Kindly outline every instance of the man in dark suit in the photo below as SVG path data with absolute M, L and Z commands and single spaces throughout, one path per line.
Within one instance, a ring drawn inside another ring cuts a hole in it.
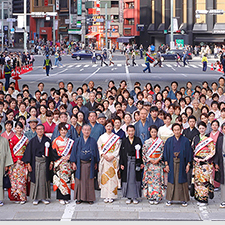
M 193 140 L 193 138 L 197 135 L 199 135 L 199 132 L 197 128 L 195 127 L 196 123 L 196 117 L 192 115 L 188 117 L 189 128 L 184 129 L 182 135 L 188 138 L 190 142 L 191 144 Z
M 95 93 L 93 92 L 92 91 L 89 95 L 89 101 L 84 105 L 88 108 L 89 112 L 91 111 L 95 111 L 96 107 L 97 107 L 97 103 L 95 101 Z

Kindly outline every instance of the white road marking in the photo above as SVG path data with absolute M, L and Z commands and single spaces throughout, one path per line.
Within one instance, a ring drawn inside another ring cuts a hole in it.
M 91 77 L 95 75 L 101 68 L 99 68 L 96 70 L 90 75 L 85 79 L 84 79 L 83 83 L 84 82 L 90 78 Z

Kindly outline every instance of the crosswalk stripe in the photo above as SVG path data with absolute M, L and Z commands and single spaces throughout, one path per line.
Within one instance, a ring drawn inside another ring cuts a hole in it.
M 121 64 L 117 64 L 118 67 L 121 67 L 123 65 Z
M 99 65 L 96 64 L 94 65 L 91 66 L 93 67 L 97 67 Z
M 84 65 L 84 67 L 89 67 L 89 65 Z
M 76 65 L 76 67 L 81 67 L 81 65 Z
M 189 65 L 192 66 L 194 68 L 199 68 L 195 65 Z

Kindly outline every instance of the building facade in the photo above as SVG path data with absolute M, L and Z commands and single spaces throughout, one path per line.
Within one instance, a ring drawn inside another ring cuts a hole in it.
M 213 44 L 215 43 L 220 44 L 224 43 L 225 35 L 225 0 L 173 0 L 173 13 L 174 35 L 175 44 L 178 43 L 181 45 L 188 44 L 194 45 Z M 153 43 L 157 46 L 164 43 L 169 44 L 170 42 L 171 6 L 171 0 L 142 0 L 140 3 L 140 24 L 145 28 L 140 33 L 138 44 L 144 44 L 146 48 L 148 45 Z

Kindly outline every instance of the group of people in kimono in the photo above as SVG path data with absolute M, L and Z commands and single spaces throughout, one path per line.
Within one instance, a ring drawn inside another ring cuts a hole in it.
M 219 95 L 219 89 L 224 87 L 225 79 L 219 78 L 219 87 L 209 87 L 207 82 L 203 82 L 202 87 L 197 86 L 192 90 L 192 83 L 188 82 L 186 88 L 178 90 L 178 83 L 174 81 L 162 91 L 159 84 L 155 85 L 154 90 L 149 82 L 141 91 L 141 84 L 137 81 L 133 91 L 128 92 L 125 80 L 121 81 L 119 89 L 115 87 L 114 81 L 108 82 L 108 89 L 102 94 L 102 87 L 95 88 L 93 80 L 73 92 L 73 84 L 69 82 L 66 90 L 64 82 L 59 82 L 59 90 L 51 89 L 50 96 L 43 90 L 44 86 L 35 92 L 35 96 L 31 96 L 27 84 L 23 86 L 24 90 L 15 98 L 0 89 L 0 177 L 0 205 L 4 206 L 4 187 L 8 194 L 8 198 L 16 203 L 23 204 L 27 203 L 27 195 L 33 201 L 33 205 L 37 205 L 41 202 L 49 205 L 51 197 L 51 185 L 59 203 L 64 205 L 70 202 L 72 189 L 77 205 L 86 202 L 92 205 L 96 200 L 95 191 L 100 190 L 100 196 L 105 203 L 111 203 L 118 198 L 118 190 L 122 190 L 122 195 L 126 200 L 126 204 L 138 204 L 141 198 L 145 197 L 151 205 L 159 204 L 165 196 L 167 206 L 178 202 L 185 208 L 192 195 L 199 206 L 205 206 L 214 196 L 214 191 L 221 190 L 221 208 L 225 208 L 224 162 L 225 158 L 225 111 L 224 94 Z M 6 177 L 10 182 L 10 186 L 5 187 Z M 26 91 L 30 96 L 26 100 L 23 95 Z M 42 98 L 36 94 L 41 94 Z M 21 96 L 22 100 L 18 103 Z

